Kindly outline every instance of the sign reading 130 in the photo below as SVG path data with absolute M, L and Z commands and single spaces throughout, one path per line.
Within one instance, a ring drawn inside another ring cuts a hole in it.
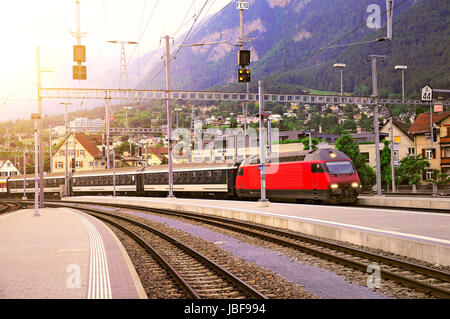
M 247 2 L 236 2 L 236 8 L 239 10 L 248 10 L 249 8 L 249 3 Z

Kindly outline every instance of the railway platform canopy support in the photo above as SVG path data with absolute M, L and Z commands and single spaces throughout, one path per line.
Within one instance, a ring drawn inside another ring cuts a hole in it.
M 104 99 L 119 100 L 139 99 L 144 100 L 166 100 L 166 99 L 187 101 L 191 102 L 196 101 L 228 101 L 257 102 L 259 99 L 259 93 L 242 92 L 193 91 L 173 90 L 169 92 L 165 90 L 148 90 L 126 89 L 102 89 L 68 88 L 41 88 L 41 97 L 49 99 L 81 99 L 100 100 Z M 264 95 L 264 101 L 269 102 L 300 103 L 325 104 L 350 104 L 375 105 L 375 98 L 354 96 L 328 95 L 300 94 L 274 94 L 268 93 Z M 386 99 L 378 98 L 378 103 L 386 105 L 393 104 L 424 105 L 430 104 L 419 100 Z M 438 101 L 445 106 L 450 106 L 450 101 Z

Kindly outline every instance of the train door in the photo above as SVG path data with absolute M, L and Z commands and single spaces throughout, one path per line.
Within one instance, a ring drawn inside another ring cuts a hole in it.
M 321 176 L 321 173 L 324 173 L 322 165 L 319 163 L 314 163 L 312 164 L 311 165 L 311 183 L 312 193 L 313 199 L 317 200 L 319 195 L 318 192 L 319 184 L 319 180 Z
M 135 175 L 136 191 L 138 195 L 143 195 L 144 193 L 144 189 L 143 174 L 137 174 Z

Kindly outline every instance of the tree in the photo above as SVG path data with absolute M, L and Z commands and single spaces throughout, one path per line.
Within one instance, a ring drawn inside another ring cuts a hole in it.
M 404 158 L 399 162 L 399 166 L 395 169 L 396 183 L 399 185 L 404 185 L 408 184 L 409 185 L 418 184 L 425 169 L 431 165 L 428 160 L 421 155 L 414 156 L 408 156 Z
M 385 141 L 384 143 L 385 145 L 381 152 L 380 160 L 381 172 L 381 177 L 382 181 L 386 186 L 390 184 L 392 180 L 391 165 L 391 151 L 389 146 L 390 142 L 389 141 Z
M 358 144 L 354 142 L 353 138 L 349 133 L 344 133 L 340 138 L 336 140 L 335 145 L 336 145 L 336 149 L 346 154 L 352 161 L 358 173 L 361 183 L 362 187 L 364 191 L 370 191 L 376 182 L 376 176 L 374 170 L 370 166 L 365 163 L 365 157 L 360 153 Z
M 300 141 L 304 146 L 303 150 L 309 150 L 309 137 L 306 137 L 300 140 Z M 316 138 L 312 138 L 312 149 L 315 150 L 317 149 L 317 145 L 321 142 L 323 141 Z

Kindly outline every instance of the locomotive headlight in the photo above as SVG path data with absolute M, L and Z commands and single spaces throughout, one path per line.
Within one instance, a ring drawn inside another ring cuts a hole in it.
M 359 187 L 359 183 L 357 182 L 353 182 L 351 185 L 352 188 L 358 188 Z
M 336 189 L 340 186 L 339 185 L 335 183 L 330 185 L 331 189 Z

